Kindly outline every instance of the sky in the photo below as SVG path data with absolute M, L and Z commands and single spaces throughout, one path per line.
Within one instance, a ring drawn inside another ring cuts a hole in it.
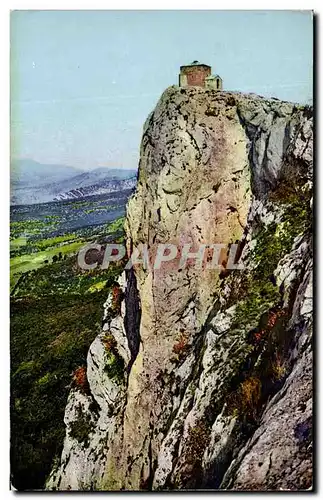
M 167 87 L 178 83 L 179 66 L 196 60 L 211 65 L 213 72 L 222 76 L 224 90 L 252 92 L 262 95 L 305 104 L 312 102 L 312 15 L 310 11 L 13 11 L 11 15 L 11 158 L 28 158 L 43 163 L 63 164 L 88 169 L 104 166 L 119 168 L 137 168 L 143 122 L 155 106 L 161 94 Z

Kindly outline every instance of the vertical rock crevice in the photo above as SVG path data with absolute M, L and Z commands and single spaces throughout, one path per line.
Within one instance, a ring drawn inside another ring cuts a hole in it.
M 133 363 L 136 358 L 139 351 L 140 341 L 140 324 L 141 314 L 140 299 L 137 287 L 136 277 L 133 269 L 126 271 L 125 305 L 125 310 L 124 325 L 131 356 L 127 369 L 130 371 Z

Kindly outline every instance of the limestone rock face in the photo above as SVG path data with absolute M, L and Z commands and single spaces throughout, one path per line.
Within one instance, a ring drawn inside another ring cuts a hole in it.
M 66 410 L 67 433 L 62 457 L 48 480 L 48 489 L 155 489 L 222 489 L 254 490 L 309 489 L 312 483 L 311 412 L 312 253 L 311 230 L 312 148 L 312 112 L 310 108 L 257 96 L 195 88 L 169 87 L 144 125 L 137 189 L 128 204 L 126 226 L 128 253 L 147 245 L 149 252 L 147 265 L 138 264 L 119 279 L 125 297 L 118 316 L 111 316 L 111 297 L 107 302 L 103 331 L 91 346 L 88 358 L 89 395 L 71 393 Z M 88 438 L 81 444 L 71 437 L 69 418 L 74 419 L 77 404 L 92 423 Z M 175 245 L 178 250 L 173 259 L 153 267 L 159 244 Z M 207 246 L 203 262 L 182 259 L 184 245 L 190 245 L 190 252 L 197 252 L 201 245 Z M 220 269 L 209 269 L 214 244 L 224 245 L 219 255 Z M 240 269 L 229 269 L 230 253 L 237 243 Z M 114 352 L 105 352 L 107 334 Z M 95 401 L 95 413 L 90 407 Z

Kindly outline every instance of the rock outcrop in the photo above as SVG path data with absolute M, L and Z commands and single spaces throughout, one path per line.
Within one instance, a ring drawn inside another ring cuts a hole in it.
M 173 244 L 181 249 L 188 244 L 195 253 L 201 244 L 207 245 L 205 260 L 197 267 L 193 258 L 183 263 L 180 253 L 160 267 L 137 265 L 119 279 L 121 306 L 117 308 L 112 296 L 107 301 L 103 330 L 89 349 L 87 372 L 89 390 L 85 393 L 77 389 L 71 390 L 65 418 L 67 430 L 62 457 L 53 470 L 47 484 L 48 489 L 146 490 L 185 489 L 284 490 L 310 489 L 312 484 L 312 239 L 312 110 L 308 107 L 257 96 L 195 88 L 169 87 L 144 125 L 137 189 L 128 204 L 126 226 L 128 252 L 147 243 L 150 256 L 156 254 L 158 243 Z M 208 269 L 212 257 L 209 245 L 223 244 L 220 256 L 221 269 Z M 229 269 L 232 248 L 236 248 L 241 268 Z M 74 432 L 78 423 L 84 432 Z

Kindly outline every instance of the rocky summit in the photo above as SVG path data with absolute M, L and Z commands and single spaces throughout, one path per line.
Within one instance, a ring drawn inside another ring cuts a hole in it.
M 227 269 L 227 249 L 221 257 L 221 270 L 189 265 L 181 267 L 178 256 L 158 269 L 137 265 L 121 274 L 118 286 L 105 302 L 102 330 L 91 345 L 87 358 L 87 389 L 71 388 L 65 413 L 66 434 L 63 451 L 47 481 L 48 490 L 258 490 L 307 490 L 312 488 L 312 191 L 313 124 L 312 108 L 250 94 L 227 92 L 195 87 L 180 88 L 173 85 L 165 91 L 144 125 L 137 187 L 127 206 L 126 229 L 128 253 L 145 243 L 153 253 L 160 243 L 197 247 L 202 244 L 238 245 L 239 269 Z

